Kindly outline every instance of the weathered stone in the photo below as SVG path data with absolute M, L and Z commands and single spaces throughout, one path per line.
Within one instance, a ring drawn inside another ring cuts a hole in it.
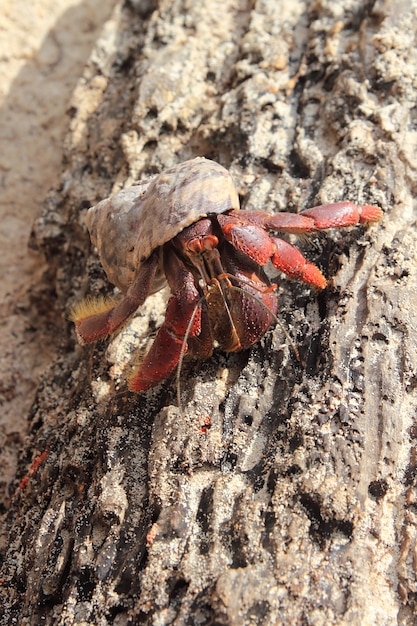
M 46 251 L 62 310 L 74 304 L 88 284 L 94 296 L 108 289 L 98 262 L 90 255 L 83 223 L 85 209 L 121 187 L 199 154 L 217 160 L 231 171 L 242 198 L 242 207 L 297 211 L 314 204 L 345 199 L 383 207 L 383 223 L 374 229 L 330 233 L 305 249 L 333 281 L 326 293 L 317 297 L 307 288 L 283 280 L 279 286 L 280 318 L 300 351 L 299 363 L 279 326 L 248 353 L 229 355 L 218 353 L 207 363 L 184 363 L 180 376 L 182 412 L 176 406 L 175 381 L 143 396 L 126 392 L 120 362 L 127 363 L 135 345 L 144 343 L 165 310 L 161 293 L 151 297 L 130 327 L 103 349 L 77 348 L 69 326 L 63 355 L 40 388 L 32 412 L 32 432 L 20 467 L 19 480 L 27 473 L 28 459 L 49 451 L 25 487 L 16 491 L 7 517 L 10 530 L 1 589 L 7 623 L 37 624 L 126 623 L 165 624 L 412 624 L 415 607 L 415 461 L 417 268 L 414 193 L 416 182 L 414 112 L 417 69 L 412 44 L 416 27 L 415 4 L 383 3 L 263 0 L 255 5 L 235 0 L 162 1 L 142 20 L 132 8 L 119 6 L 104 32 L 76 90 L 61 188 L 51 193 L 47 211 L 35 227 L 38 245 Z

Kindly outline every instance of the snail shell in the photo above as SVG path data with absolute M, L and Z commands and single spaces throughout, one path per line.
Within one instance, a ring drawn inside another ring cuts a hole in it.
M 101 262 L 110 282 L 125 292 L 133 281 L 142 264 L 156 248 L 161 247 L 173 238 L 186 227 L 210 214 L 220 214 L 232 209 L 239 209 L 239 198 L 232 179 L 228 171 L 218 163 L 199 157 L 175 166 L 141 183 L 136 184 L 118 192 L 89 209 L 86 219 L 92 242 L 98 251 Z M 155 280 L 153 292 L 163 287 L 164 279 L 161 268 Z

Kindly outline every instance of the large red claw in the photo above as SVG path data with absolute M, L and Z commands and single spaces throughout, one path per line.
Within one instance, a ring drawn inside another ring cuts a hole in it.
M 271 239 L 263 228 L 255 224 L 248 221 L 242 217 L 240 222 L 232 216 L 224 215 L 219 215 L 217 218 L 221 226 L 226 239 L 231 242 L 234 248 L 241 252 L 259 265 L 264 266 L 269 261 L 274 249 Z
M 312 263 L 308 261 L 296 247 L 282 239 L 273 238 L 275 245 L 275 252 L 272 257 L 271 260 L 274 267 L 285 273 L 290 278 L 300 280 L 310 284 L 319 289 L 325 289 L 327 282 L 321 271 Z

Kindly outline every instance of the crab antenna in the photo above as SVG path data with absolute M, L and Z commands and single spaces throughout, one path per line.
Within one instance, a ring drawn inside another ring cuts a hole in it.
M 194 308 L 186 329 L 183 340 L 177 367 L 176 377 L 177 397 L 177 402 L 179 411 L 181 417 L 184 417 L 184 413 L 182 409 L 181 396 L 181 392 L 180 375 L 186 349 L 186 346 L 197 311 L 204 299 L 206 299 L 206 295 L 202 295 L 199 299 Z
M 234 320 L 221 284 L 221 279 L 229 279 L 227 287 L 231 286 L 230 278 L 234 278 L 231 274 L 224 272 L 218 252 L 215 248 L 210 251 L 214 257 L 213 262 L 216 267 L 215 277 L 210 278 L 206 270 L 204 265 L 198 257 L 191 259 L 193 263 L 197 268 L 200 273 L 204 285 L 203 287 L 206 298 L 208 293 L 208 285 L 212 284 L 216 285 L 223 301 L 232 330 L 236 336 Z
M 223 301 L 230 323 L 234 337 L 234 341 L 237 338 L 239 345 L 240 343 L 239 338 L 237 335 L 235 324 L 231 313 L 230 308 L 227 302 L 226 297 L 222 289 L 221 284 L 219 279 L 213 279 L 215 280 Z M 227 287 L 228 289 L 233 288 L 232 282 L 228 281 L 230 283 Z M 219 276 L 220 279 L 226 277 L 224 273 L 223 275 Z
M 194 307 L 194 309 L 186 329 L 181 348 L 177 369 L 176 376 L 177 398 L 177 402 L 181 417 L 184 417 L 181 400 L 181 386 L 180 377 L 182 365 L 184 359 L 187 342 L 195 316 L 200 305 L 207 298 L 207 294 L 202 295 Z M 223 291 L 219 281 L 215 279 L 225 307 L 232 328 L 235 328 L 233 319 Z M 238 289 L 231 285 L 228 288 Z M 254 295 L 253 297 L 258 300 Z
M 195 306 L 192 314 L 187 326 L 180 352 L 176 375 L 177 401 L 179 411 L 181 417 L 184 417 L 184 413 L 181 400 L 181 371 L 186 349 L 185 347 L 198 309 L 201 304 L 207 297 L 204 293 L 198 301 Z M 240 287 L 234 285 L 230 285 L 229 288 L 250 297 L 263 307 L 273 318 L 284 334 L 290 346 L 294 353 L 297 360 L 303 365 L 303 361 L 302 361 L 297 347 L 279 318 L 262 300 L 250 292 Z M 224 295 L 221 289 L 220 289 L 226 309 L 233 326 L 233 321 Z

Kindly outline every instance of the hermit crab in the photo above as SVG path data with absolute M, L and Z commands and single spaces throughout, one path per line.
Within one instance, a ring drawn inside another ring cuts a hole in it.
M 166 378 L 173 372 L 185 352 L 201 360 L 210 357 L 215 345 L 227 352 L 248 349 L 264 335 L 275 319 L 277 310 L 276 285 L 270 281 L 263 268 L 268 263 L 291 278 L 303 281 L 318 289 L 326 287 L 326 280 L 320 270 L 293 245 L 273 233 L 301 234 L 323 229 L 376 222 L 382 218 L 381 210 L 375 206 L 358 206 L 346 201 L 307 209 L 298 214 L 284 212 L 273 214 L 261 211 L 239 210 L 238 194 L 229 172 L 216 162 L 203 158 L 196 158 L 175 166 L 144 182 L 124 189 L 89 209 L 86 220 L 91 237 L 109 279 L 124 295 L 118 300 L 88 300 L 77 305 L 71 314 L 81 343 L 89 343 L 114 333 L 132 316 L 150 294 L 160 289 L 167 281 L 172 295 L 168 301 L 165 318 L 147 355 L 129 382 L 130 389 L 136 391 L 147 390 Z

